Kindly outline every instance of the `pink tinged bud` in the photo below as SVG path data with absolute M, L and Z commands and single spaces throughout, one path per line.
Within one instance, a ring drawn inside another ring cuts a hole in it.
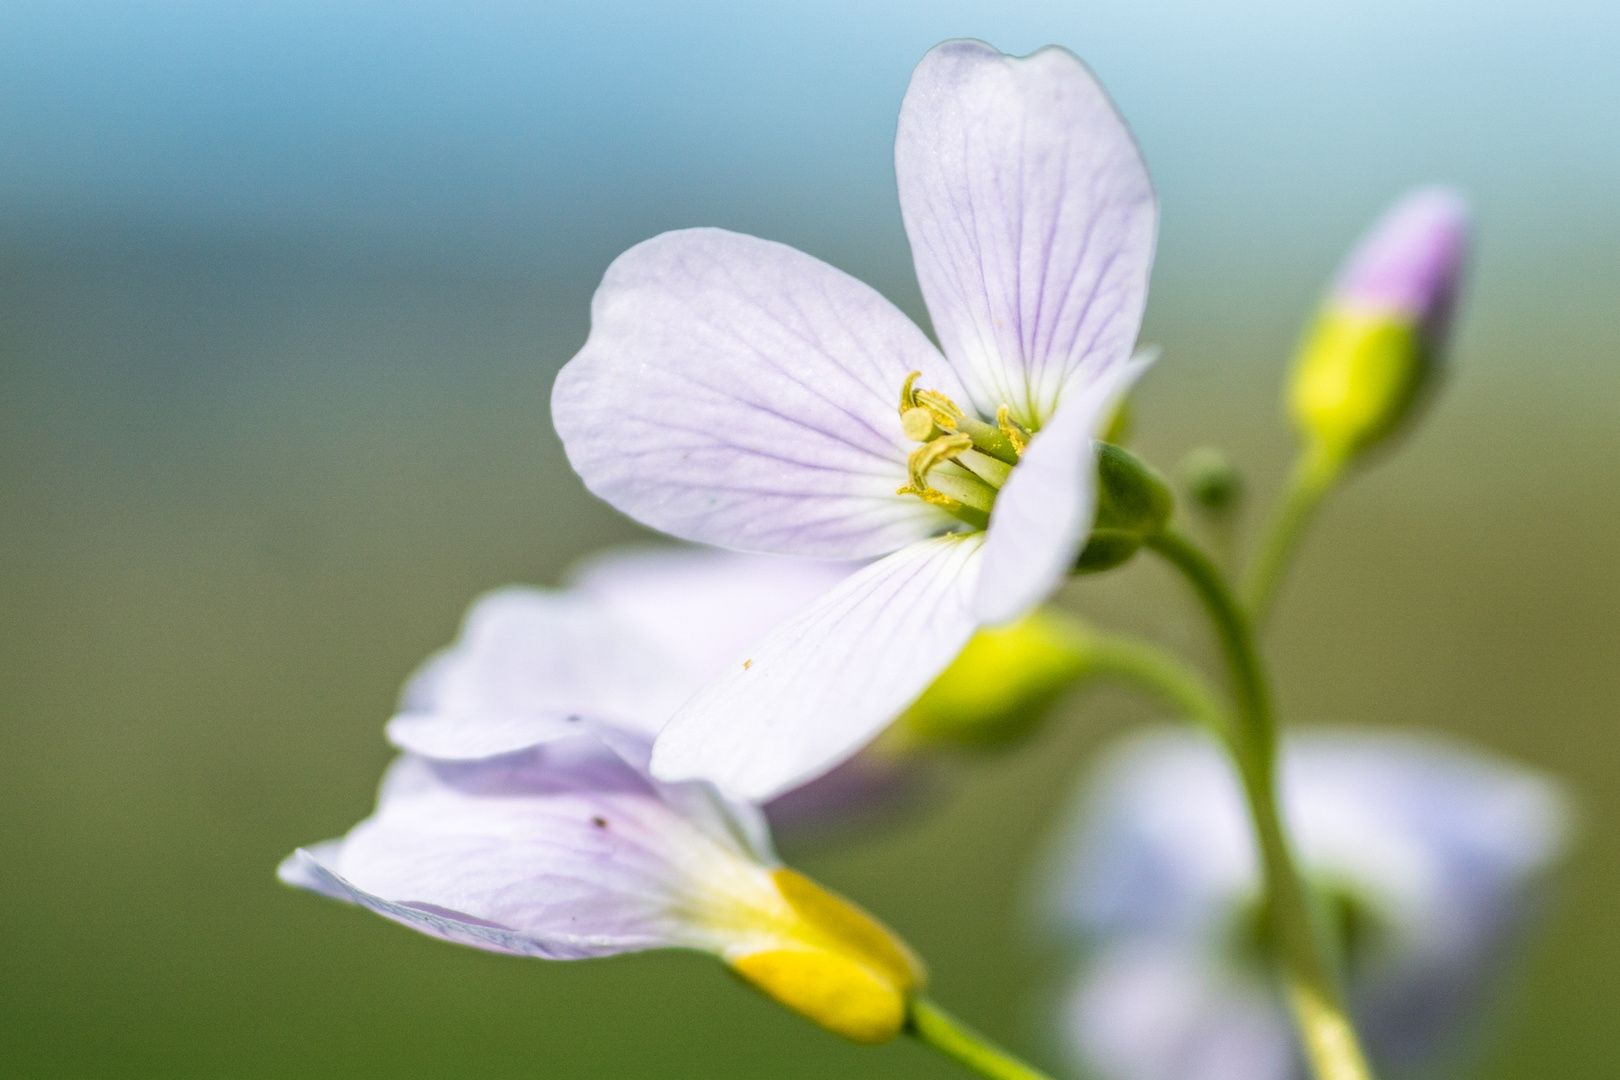
M 1361 240 L 1341 269 L 1332 292 L 1332 302 L 1364 312 L 1390 315 L 1421 326 L 1431 348 L 1438 346 L 1448 327 L 1468 255 L 1471 213 L 1466 197 L 1454 189 L 1439 186 L 1416 189 L 1401 198 Z
M 1449 188 L 1419 188 L 1396 203 L 1354 249 L 1307 332 L 1295 362 L 1289 393 L 1289 407 L 1321 468 L 1334 470 L 1395 432 L 1433 388 L 1459 290 L 1469 239 L 1469 210 L 1462 196 Z

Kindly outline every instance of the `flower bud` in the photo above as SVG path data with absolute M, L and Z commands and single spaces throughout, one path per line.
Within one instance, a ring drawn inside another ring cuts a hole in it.
M 1205 446 L 1192 451 L 1182 460 L 1179 470 L 1181 487 L 1195 506 L 1213 520 L 1223 520 L 1236 510 L 1243 498 L 1244 484 L 1242 475 L 1225 452 L 1215 447 Z
M 1043 717 L 1046 710 L 1067 687 L 1087 670 L 1092 633 L 1079 621 L 1049 609 L 1041 609 L 1008 626 L 981 629 L 952 663 L 905 713 L 900 722 L 906 732 L 927 741 L 986 746 L 1008 743 L 1024 734 Z
M 1290 411 L 1301 432 L 1328 461 L 1339 465 L 1385 438 L 1401 424 L 1435 381 L 1456 302 L 1468 249 L 1469 209 L 1461 194 L 1446 188 L 1424 188 L 1410 193 L 1393 206 L 1352 252 L 1298 351 L 1289 393 Z
M 1174 500 L 1168 485 L 1157 473 L 1125 450 L 1111 443 L 1099 443 L 1098 448 L 1098 494 L 1096 515 L 1090 536 L 1076 563 L 1076 572 L 1094 572 L 1109 569 L 1128 560 L 1146 540 L 1163 530 L 1173 508 Z

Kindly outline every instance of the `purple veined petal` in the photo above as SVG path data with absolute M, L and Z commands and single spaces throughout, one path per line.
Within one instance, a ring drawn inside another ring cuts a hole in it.
M 655 743 L 653 774 L 669 780 L 708 778 L 733 798 L 760 803 L 823 773 L 850 757 L 884 729 L 954 658 L 977 628 L 970 604 L 978 574 L 983 534 L 945 536 L 914 544 L 859 571 L 755 644 L 675 715 Z
M 361 905 L 433 936 L 488 950 L 559 959 L 579 958 L 674 945 L 723 952 L 748 930 L 736 910 L 777 905 L 768 870 L 722 818 L 698 819 L 603 744 L 585 736 L 488 762 L 437 762 L 406 755 L 388 771 L 375 813 L 342 839 L 296 854 L 279 869 L 282 880 Z M 710 796 L 709 811 L 723 806 Z
M 1444 187 L 1428 187 L 1411 191 L 1392 206 L 1362 239 L 1341 269 L 1332 291 L 1332 301 L 1360 310 L 1394 314 L 1423 325 L 1430 334 L 1443 334 L 1451 315 L 1468 254 L 1471 211 L 1468 201 L 1459 191 Z
M 573 592 L 600 606 L 643 639 L 656 642 L 677 667 L 694 679 L 682 702 L 758 638 L 860 568 L 856 562 L 745 554 L 715 549 L 668 545 L 644 545 L 597 553 L 575 567 L 565 581 Z
M 900 390 L 909 371 L 923 371 L 926 384 L 947 393 L 960 390 L 950 368 L 919 329 L 878 292 L 830 266 L 784 245 L 714 228 L 663 233 L 628 250 L 610 266 L 592 302 L 592 331 L 584 348 L 560 371 L 552 396 L 553 419 L 571 463 L 592 492 L 639 521 L 673 536 L 748 551 L 842 559 L 880 555 L 948 529 L 953 519 L 918 499 L 898 496 L 911 446 L 903 437 L 898 412 Z
M 1017 420 L 1034 428 L 1050 417 L 1073 377 L 1093 378 L 1129 357 L 1140 328 L 1156 241 L 1157 203 L 1145 165 L 1130 132 L 1095 77 L 1073 54 L 1053 46 L 1017 59 L 976 41 L 951 41 L 932 49 L 917 66 L 902 106 L 895 151 L 901 209 L 922 289 L 937 336 L 979 412 L 989 419 L 1004 402 Z
M 1067 577 L 1090 532 L 1096 509 L 1097 468 L 1094 441 L 1106 426 L 1114 408 L 1156 357 L 1156 352 L 1144 351 L 1125 364 L 1108 369 L 1095 381 L 1077 380 L 1045 427 L 1032 440 L 998 496 L 992 513 L 974 610 L 985 623 L 1000 624 L 1022 617 L 1046 599 Z
M 612 723 L 651 735 L 702 682 L 702 674 L 684 670 L 677 659 L 588 599 L 561 591 L 509 588 L 489 594 L 472 605 L 456 643 L 427 662 L 404 690 L 402 712 L 389 722 L 388 737 L 399 748 L 443 760 L 474 759 L 508 753 L 574 734 L 580 718 Z

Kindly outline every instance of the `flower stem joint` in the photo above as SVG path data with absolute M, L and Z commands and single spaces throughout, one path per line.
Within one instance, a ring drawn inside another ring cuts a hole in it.
M 1295 423 L 1324 467 L 1336 469 L 1394 433 L 1435 386 L 1466 260 L 1469 212 L 1463 197 L 1446 189 L 1425 189 L 1410 193 L 1393 207 L 1351 254 L 1299 348 L 1288 392 L 1288 405 Z
M 1098 446 L 1098 494 L 1097 509 L 1091 534 L 1075 565 L 1076 573 L 1088 573 L 1111 569 L 1129 560 L 1144 543 L 1164 529 L 1174 507 L 1174 499 L 1168 484 L 1154 470 L 1120 447 L 1101 442 Z

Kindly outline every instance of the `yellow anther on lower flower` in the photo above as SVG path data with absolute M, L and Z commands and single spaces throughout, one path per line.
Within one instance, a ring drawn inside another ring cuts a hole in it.
M 861 1043 L 882 1043 L 896 1036 L 905 1023 L 910 995 L 924 986 L 927 977 L 919 960 L 897 936 L 868 914 L 791 869 L 779 868 L 769 875 L 784 905 L 784 925 L 768 946 L 727 959 L 738 974 L 772 998 L 839 1035 Z

